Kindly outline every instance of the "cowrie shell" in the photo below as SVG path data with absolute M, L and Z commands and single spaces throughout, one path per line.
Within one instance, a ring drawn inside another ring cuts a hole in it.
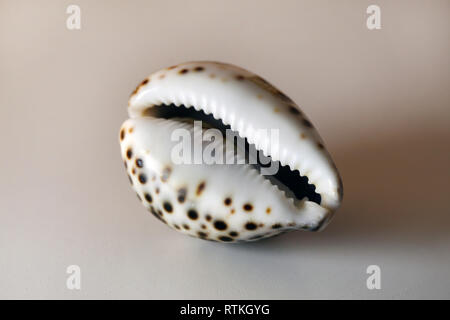
M 177 231 L 203 239 L 224 242 L 252 241 L 273 236 L 288 231 L 301 229 L 315 231 L 324 227 L 342 201 L 342 183 L 338 172 L 320 137 L 310 121 L 293 101 L 261 77 L 236 66 L 215 62 L 188 62 L 160 70 L 152 74 L 138 85 L 129 100 L 128 112 L 129 116 L 120 129 L 119 137 L 122 155 L 130 181 L 143 205 L 158 219 Z M 225 163 L 186 163 L 174 161 L 174 152 L 179 146 L 179 141 L 174 140 L 173 132 L 187 132 L 192 138 L 205 139 L 205 130 L 196 131 L 194 119 L 206 121 L 205 128 L 229 129 L 237 135 L 239 141 L 269 157 L 273 165 L 278 164 L 279 168 L 274 175 L 263 175 L 260 166 L 245 161 L 247 155 L 245 149 L 234 150 L 234 141 L 224 140 L 211 142 L 224 156 Z M 275 148 L 266 135 L 260 133 L 276 129 L 278 140 Z

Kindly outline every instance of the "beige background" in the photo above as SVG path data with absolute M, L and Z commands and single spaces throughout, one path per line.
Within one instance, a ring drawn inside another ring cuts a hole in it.
M 0 145 L 0 298 L 275 298 L 450 298 L 450 1 L 247 1 L 10 1 L 0 0 Z M 224 245 L 188 238 L 165 227 L 143 209 L 129 186 L 119 154 L 118 129 L 126 115 L 127 98 L 137 83 L 151 72 L 179 62 L 204 59 L 230 62 L 254 71 L 275 84 L 300 104 L 319 130 L 343 175 L 345 197 L 343 206 L 324 233 L 297 232 L 263 242 L 241 245 Z M 374 2 L 382 7 L 382 30 L 370 31 L 366 28 L 366 7 Z M 81 5 L 82 30 L 66 30 L 66 7 L 72 3 Z M 66 290 L 67 265 L 78 264 L 82 270 L 82 291 Z M 373 263 L 382 269 L 382 290 L 369 291 L 366 287 L 366 268 Z

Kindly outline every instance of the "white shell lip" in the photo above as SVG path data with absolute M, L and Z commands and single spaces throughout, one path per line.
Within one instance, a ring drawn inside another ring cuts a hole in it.
M 208 187 L 206 192 L 217 191 L 206 195 L 209 201 L 198 201 L 188 195 L 192 201 L 183 205 L 183 210 L 175 208 L 173 214 L 165 216 L 164 222 L 182 232 L 199 237 L 191 230 L 179 228 L 180 221 L 185 221 L 185 213 L 177 211 L 189 210 L 189 205 L 199 205 L 199 210 L 209 210 L 208 206 L 202 209 L 202 204 L 220 203 L 225 195 L 232 194 L 241 188 L 248 188 L 255 191 L 256 196 L 252 198 L 251 192 L 240 192 L 254 200 L 255 211 L 263 212 L 267 203 L 277 203 L 272 207 L 274 212 L 271 216 L 255 212 L 255 219 L 266 224 L 275 226 L 274 221 L 284 222 L 288 229 L 305 229 L 313 231 L 322 230 L 342 201 L 342 183 L 337 170 L 320 137 L 310 122 L 294 102 L 265 80 L 250 72 L 232 65 L 215 62 L 201 61 L 184 63 L 161 70 L 152 74 L 139 85 L 130 97 L 128 112 L 130 117 L 122 126 L 120 139 L 123 158 L 127 164 L 127 151 L 131 145 L 136 155 L 146 163 L 151 163 L 150 168 L 139 169 L 149 176 L 162 176 L 164 170 L 161 163 L 170 163 L 167 146 L 171 143 L 168 139 L 167 128 L 183 125 L 176 121 L 145 116 L 146 110 L 155 106 L 166 105 L 193 107 L 220 120 L 274 160 L 289 166 L 291 170 L 298 170 L 302 176 L 307 176 L 310 183 L 315 185 L 316 191 L 321 197 L 320 205 L 304 199 L 298 207 L 281 191 L 260 175 L 245 166 L 231 169 L 223 166 L 201 166 L 186 168 L 181 165 L 171 166 L 172 178 L 165 184 L 159 184 L 162 193 L 167 199 L 182 186 L 190 190 L 195 189 L 199 180 L 207 181 Z M 279 149 L 271 148 L 257 133 L 257 129 L 279 129 Z M 229 222 L 232 227 L 245 223 L 245 215 L 234 214 L 221 208 L 215 213 L 218 218 Z M 128 166 L 130 179 L 141 200 L 149 191 L 148 186 L 140 185 L 137 177 L 131 171 L 137 168 Z M 247 241 L 253 239 L 247 237 L 246 230 L 240 230 L 239 238 Z M 238 191 L 235 202 L 245 203 L 245 199 L 240 199 Z M 278 233 L 268 231 L 262 235 L 271 236 Z M 131 131 L 135 132 L 122 137 L 122 132 Z M 223 236 L 212 231 L 213 238 Z M 228 183 L 220 183 L 221 175 Z M 215 198 L 218 189 L 221 197 Z M 144 206 L 150 207 L 144 200 Z

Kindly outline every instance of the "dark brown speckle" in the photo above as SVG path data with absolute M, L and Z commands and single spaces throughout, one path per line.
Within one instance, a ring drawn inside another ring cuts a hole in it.
M 296 108 L 292 106 L 291 107 L 290 105 L 289 110 L 292 114 L 299 115 L 300 113 L 300 111 Z
M 201 194 L 205 188 L 206 183 L 204 181 L 200 183 L 197 188 L 196 193 L 198 196 L 201 195 Z
M 302 120 L 302 121 L 305 126 L 311 128 L 313 127 L 311 122 L 309 120 L 305 119 Z
M 126 156 L 128 159 L 132 159 L 131 158 L 133 154 L 132 149 L 130 148 L 128 148 L 126 152 Z
M 214 222 L 214 227 L 218 230 L 225 230 L 227 229 L 227 225 L 224 221 L 220 220 L 218 220 Z
M 147 182 L 147 178 L 145 174 L 141 173 L 142 174 L 139 174 L 138 178 L 141 183 L 144 184 Z
M 153 200 L 150 194 L 149 193 L 145 193 L 144 197 L 148 203 L 152 203 Z
M 171 168 L 169 167 L 165 167 L 167 168 L 164 168 L 162 174 L 161 179 L 164 183 L 165 182 L 169 179 L 171 172 Z
M 209 235 L 207 233 L 200 231 L 198 231 L 197 234 L 200 238 L 205 238 Z
M 198 218 L 198 214 L 196 210 L 192 209 L 190 209 L 187 213 L 188 217 L 193 220 L 197 220 Z
M 171 213 L 173 212 L 173 208 L 170 202 L 166 201 L 163 203 L 163 207 L 166 212 Z
M 178 190 L 178 194 L 177 199 L 180 203 L 184 203 L 184 202 L 186 199 L 187 192 L 186 188 L 181 188 Z
M 138 159 L 135 160 L 136 166 L 140 168 L 142 168 L 144 166 L 143 161 L 143 160 L 138 158 Z
M 248 222 L 245 224 L 245 228 L 248 230 L 253 230 L 257 229 L 257 225 L 255 223 L 251 222 Z
M 226 206 L 230 206 L 232 203 L 232 199 L 228 197 L 228 199 L 227 197 L 224 201 L 224 203 Z

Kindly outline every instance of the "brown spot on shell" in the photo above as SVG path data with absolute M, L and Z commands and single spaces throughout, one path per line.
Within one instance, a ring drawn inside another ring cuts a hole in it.
M 190 219 L 193 220 L 197 220 L 198 218 L 198 214 L 196 210 L 192 209 L 188 210 L 187 214 Z
M 245 77 L 241 75 L 236 75 L 235 79 L 236 77 L 236 80 L 241 81 L 245 80 Z
M 195 72 L 200 72 L 204 71 L 204 67 L 200 66 L 199 66 L 195 68 L 194 69 Z
M 299 115 L 301 114 L 299 110 L 296 108 L 292 106 L 291 107 L 290 105 L 289 110 L 292 114 Z
M 232 237 L 237 237 L 239 235 L 238 232 L 234 231 L 230 231 L 232 232 L 229 232 L 229 235 Z
M 305 119 L 303 119 L 302 122 L 305 126 L 311 128 L 313 127 L 311 122 L 309 120 Z
M 130 127 L 128 130 L 128 131 L 130 134 L 133 133 L 134 129 L 134 127 Z
M 150 205 L 149 209 L 153 216 L 157 218 L 159 220 L 164 222 L 161 217 L 152 205 L 151 207 Z
M 319 142 L 320 143 L 317 143 L 318 148 L 320 149 L 324 149 L 324 145 L 323 144 Z
M 197 234 L 200 238 L 205 238 L 209 235 L 207 233 L 200 231 L 198 231 Z
M 138 157 L 135 161 L 136 166 L 140 168 L 142 168 L 144 166 L 143 161 L 143 160 L 139 158 Z
M 120 131 L 120 140 L 122 141 L 124 139 L 125 135 L 125 130 L 122 128 Z
M 196 193 L 198 196 L 201 195 L 201 194 L 205 188 L 206 183 L 203 180 L 197 187 Z
M 225 230 L 227 229 L 227 225 L 224 221 L 220 220 L 218 220 L 214 222 L 214 227 L 218 230 Z
M 150 194 L 149 193 L 145 193 L 144 196 L 144 197 L 148 203 L 152 203 L 153 200 Z
M 301 139 L 306 139 L 307 136 L 305 135 L 307 134 L 301 133 L 300 136 Z
M 202 224 L 201 227 L 202 229 L 206 229 L 208 227 L 204 224 Z
M 183 224 L 183 228 L 186 230 L 189 230 L 190 229 L 189 225 L 185 224 Z
M 178 194 L 177 198 L 178 202 L 183 203 L 186 199 L 187 192 L 186 188 L 181 188 L 178 190 Z
M 128 148 L 126 152 L 126 156 L 128 159 L 132 159 L 131 158 L 133 154 L 132 149 L 130 148 Z
M 232 199 L 228 197 L 224 200 L 224 204 L 227 206 L 230 206 L 232 203 Z
M 225 236 L 220 236 L 218 239 L 225 242 L 229 242 L 233 241 L 233 239 L 229 237 Z
M 246 211 L 252 211 L 253 209 L 253 208 L 252 204 L 248 203 L 247 203 L 243 205 L 243 209 Z
M 248 222 L 245 224 L 245 228 L 248 230 L 256 230 L 258 226 L 254 223 L 252 222 Z
M 180 226 L 176 224 L 173 225 L 175 229 L 179 230 L 180 228 Z
M 205 217 L 206 221 L 208 221 L 208 222 L 212 220 L 212 219 L 211 215 L 207 214 Z
M 139 174 L 138 178 L 141 183 L 144 184 L 147 182 L 147 178 L 145 174 L 141 173 L 142 174 Z
M 135 89 L 132 93 L 132 95 L 136 94 L 142 86 L 147 84 L 149 81 L 149 79 L 147 78 L 143 80 Z
M 171 70 L 176 68 L 177 66 L 178 65 L 174 65 L 169 67 L 168 66 L 167 70 Z
M 187 73 L 190 71 L 188 69 L 184 68 L 185 69 L 181 69 L 178 73 L 182 75 Z
M 131 172 L 134 176 L 136 173 L 136 169 L 134 166 L 131 171 Z
M 271 208 L 269 207 L 267 207 L 266 212 L 266 214 L 270 214 L 271 212 Z
M 171 172 L 172 171 L 170 167 L 166 167 L 165 169 L 164 167 L 162 174 L 161 179 L 164 183 L 165 182 L 169 179 Z
M 164 209 L 167 213 L 171 213 L 173 212 L 173 208 L 170 202 L 166 201 L 163 203 L 163 207 Z

